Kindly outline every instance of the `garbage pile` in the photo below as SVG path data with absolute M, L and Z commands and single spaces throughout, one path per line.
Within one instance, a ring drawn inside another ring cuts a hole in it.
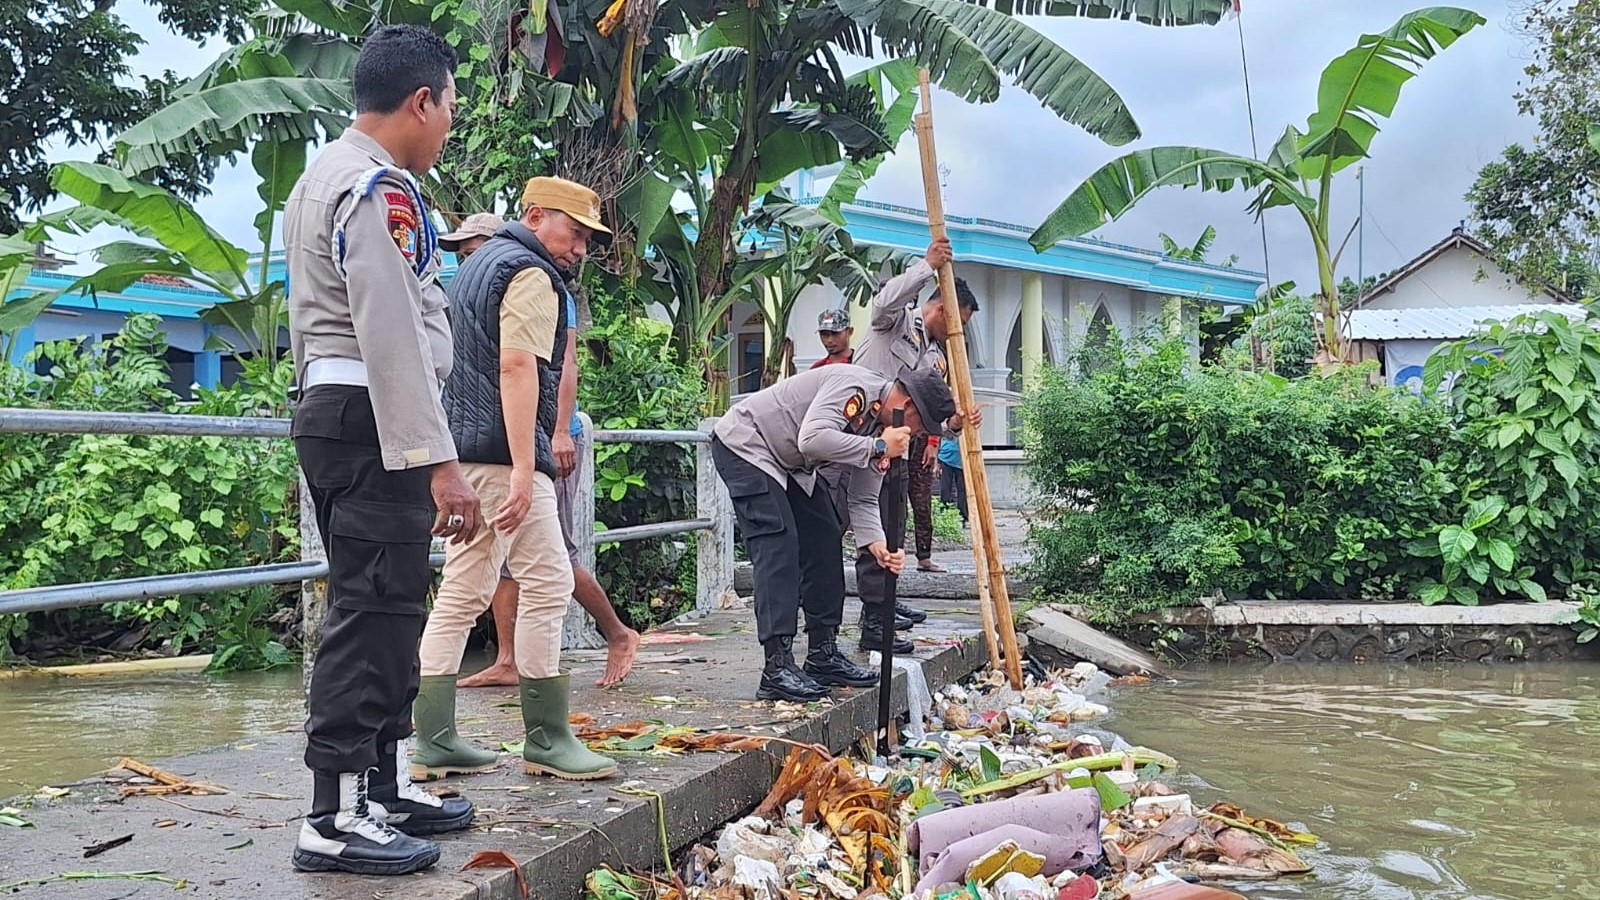
M 1021 692 L 1010 688 L 1001 672 L 990 671 L 932 694 L 926 733 L 902 747 L 897 759 L 832 757 L 821 747 L 794 747 L 768 795 L 752 815 L 726 825 L 713 846 L 695 845 L 666 879 L 598 870 L 589 879 L 589 896 L 598 900 L 786 900 L 797 897 L 836 900 L 916 898 L 920 900 L 1220 900 L 1240 895 L 1192 882 L 1267 880 L 1311 871 L 1292 848 L 1316 843 L 1316 837 L 1221 802 L 1204 809 L 1168 783 L 1178 761 L 1151 749 L 1134 746 L 1091 724 L 1110 710 L 1088 699 L 1110 681 L 1093 664 L 1029 680 Z

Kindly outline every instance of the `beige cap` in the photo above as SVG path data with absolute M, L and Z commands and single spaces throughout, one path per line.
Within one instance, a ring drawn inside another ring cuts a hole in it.
M 465 218 L 457 230 L 440 236 L 438 240 L 442 249 L 453 252 L 457 251 L 462 243 L 469 239 L 481 237 L 486 238 L 492 236 L 504 222 L 500 217 L 492 213 L 476 213 Z
M 522 208 L 536 207 L 561 211 L 593 231 L 595 241 L 603 245 L 610 245 L 613 232 L 602 224 L 599 197 L 593 190 L 576 182 L 554 177 L 542 176 L 529 179 L 521 198 Z

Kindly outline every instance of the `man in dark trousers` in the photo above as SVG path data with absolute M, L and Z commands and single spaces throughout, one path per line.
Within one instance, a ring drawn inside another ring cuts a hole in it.
M 885 571 L 898 573 L 904 561 L 904 551 L 889 552 L 879 514 L 877 492 L 890 458 L 904 453 L 925 422 L 944 422 L 956 413 L 949 389 L 935 371 L 907 369 L 891 380 L 855 365 L 835 364 L 790 377 L 745 399 L 717 421 L 711 449 L 719 475 L 727 487 L 753 569 L 758 636 L 765 655 L 757 697 L 803 703 L 829 695 L 831 686 L 872 686 L 878 674 L 851 661 L 838 650 L 836 638 L 842 620 L 845 586 L 839 551 L 843 531 L 820 467 L 831 464 L 851 477 L 851 515 L 857 545 Z M 808 651 L 803 669 L 795 664 L 792 648 L 800 608 L 804 607 Z M 905 411 L 903 427 L 890 426 L 895 410 Z
M 365 39 L 354 72 L 355 121 L 302 175 L 284 206 L 291 342 L 299 394 L 291 431 L 328 559 L 328 609 L 309 687 L 306 762 L 313 774 L 313 798 L 292 859 L 297 869 L 380 875 L 406 874 L 433 865 L 441 855 L 438 844 L 413 837 L 464 828 L 472 822 L 473 805 L 460 797 L 443 800 L 411 784 L 403 761 L 419 674 L 417 653 L 432 579 L 429 557 L 431 536 L 469 541 L 482 525 L 478 498 L 463 476 L 439 395 L 453 361 L 446 297 L 438 282 L 439 248 L 417 178 L 436 164 L 454 115 L 456 56 L 446 43 L 426 28 L 386 25 Z
M 948 239 L 931 243 L 925 257 L 885 284 L 871 300 L 871 328 L 854 351 L 853 362 L 886 377 L 905 368 L 935 371 L 942 379 L 948 373 L 943 348 L 949 332 L 942 300 L 937 290 L 925 303 L 917 303 L 921 291 L 953 257 Z M 917 432 L 907 470 L 908 492 L 915 518 L 915 547 L 920 570 L 937 571 L 931 559 L 932 537 L 931 504 L 933 467 L 940 435 L 958 433 L 965 425 L 981 426 L 981 410 L 954 414 L 947 420 L 924 420 L 925 431 Z M 858 591 L 862 600 L 861 647 L 867 650 L 881 646 L 880 619 L 875 607 L 887 597 L 884 571 L 870 555 L 860 554 L 857 560 Z M 963 280 L 956 279 L 957 305 L 964 325 L 978 309 L 977 299 Z M 926 612 L 896 601 L 896 626 L 902 631 L 926 619 Z M 896 653 L 911 652 L 910 641 L 896 638 Z M 884 510 L 883 519 L 893 521 Z M 889 490 L 884 497 L 898 494 Z

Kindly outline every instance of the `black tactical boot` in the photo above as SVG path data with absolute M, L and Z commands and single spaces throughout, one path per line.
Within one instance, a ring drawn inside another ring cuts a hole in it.
M 461 797 L 441 798 L 415 785 L 411 780 L 404 742 L 397 741 L 380 747 L 380 760 L 370 785 L 369 808 L 375 818 L 406 834 L 416 836 L 437 834 L 465 829 L 470 826 L 474 815 L 473 803 Z
M 897 600 L 895 606 L 897 619 L 905 619 L 914 624 L 919 624 L 927 620 L 928 616 L 925 611 Z M 908 630 L 903 628 L 897 626 L 897 630 Z
M 822 685 L 836 686 L 869 687 L 878 684 L 878 673 L 858 665 L 839 651 L 833 629 L 808 632 L 808 652 L 803 671 Z
M 882 636 L 877 608 L 873 606 L 863 607 L 863 616 L 861 620 L 861 635 L 858 647 L 864 651 L 876 651 L 882 649 Z M 906 655 L 913 652 L 914 646 L 910 641 L 896 635 L 894 639 L 893 652 L 897 655 Z
M 764 643 L 765 663 L 756 697 L 765 700 L 780 700 L 805 703 L 829 696 L 830 690 L 799 669 L 794 662 L 792 654 L 792 637 L 774 638 Z
M 292 858 L 295 869 L 310 872 L 342 872 L 365 875 L 405 875 L 430 867 L 439 860 L 441 852 L 438 844 L 403 834 L 374 817 L 368 803 L 368 771 L 337 773 L 315 773 L 312 811 L 304 820 Z

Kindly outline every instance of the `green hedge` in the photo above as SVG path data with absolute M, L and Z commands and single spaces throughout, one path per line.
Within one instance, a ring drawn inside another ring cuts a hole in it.
M 0 585 L 18 588 L 250 565 L 292 559 L 298 556 L 296 461 L 288 440 L 125 436 L 0 434 Z M 0 616 L 0 661 L 90 655 L 105 649 L 216 652 L 227 668 L 254 668 L 291 661 L 285 627 L 299 620 L 293 590 L 264 590 L 167 598 L 20 616 Z M 231 388 L 202 392 L 197 403 L 183 403 L 167 390 L 166 340 L 155 316 L 131 316 L 120 334 L 97 344 L 58 341 L 38 347 L 26 366 L 0 366 L 0 406 L 225 415 L 284 416 L 292 369 L 287 363 L 245 362 L 245 378 Z M 587 333 L 579 398 L 599 428 L 692 429 L 706 397 L 695 369 L 676 363 L 668 349 L 668 327 L 643 317 L 625 299 L 601 294 L 594 299 L 595 326 Z M 614 527 L 692 517 L 695 481 L 691 446 L 642 444 L 597 447 L 597 519 Z M 628 619 L 641 629 L 682 612 L 694 599 L 694 554 L 680 552 L 679 541 L 664 539 L 602 548 L 596 572 Z M 35 375 L 34 362 L 47 359 L 47 375 Z
M 1459 371 L 1446 403 L 1368 384 L 1366 369 L 1292 379 L 1236 368 L 1197 365 L 1182 342 L 1163 342 L 1143 353 L 1126 353 L 1088 380 L 1052 373 L 1026 403 L 1031 481 L 1042 502 L 1033 530 L 1035 580 L 1046 593 L 1069 594 L 1109 618 L 1209 597 L 1422 599 L 1427 602 L 1534 597 L 1588 582 L 1600 535 L 1595 477 L 1600 431 L 1600 333 L 1554 316 L 1485 335 L 1504 355 L 1486 356 L 1467 343 L 1439 355 L 1430 372 Z
M 288 441 L 145 436 L 0 434 L 0 570 L 9 589 L 251 565 L 294 558 L 299 550 L 292 490 L 294 455 Z M 0 405 L 126 412 L 176 412 L 218 415 L 281 415 L 290 373 L 288 364 L 248 361 L 245 380 L 232 388 L 202 392 L 199 403 L 183 404 L 166 387 L 165 340 L 155 316 L 132 316 L 121 333 L 102 343 L 51 342 L 35 349 L 27 367 L 0 367 Z M 122 649 L 163 646 L 168 652 L 242 645 L 227 654 L 232 665 L 254 667 L 288 658 L 261 624 L 277 610 L 271 591 L 178 597 L 0 618 L 0 654 L 40 658 L 115 644 Z M 48 359 L 48 375 L 36 376 L 32 363 Z

